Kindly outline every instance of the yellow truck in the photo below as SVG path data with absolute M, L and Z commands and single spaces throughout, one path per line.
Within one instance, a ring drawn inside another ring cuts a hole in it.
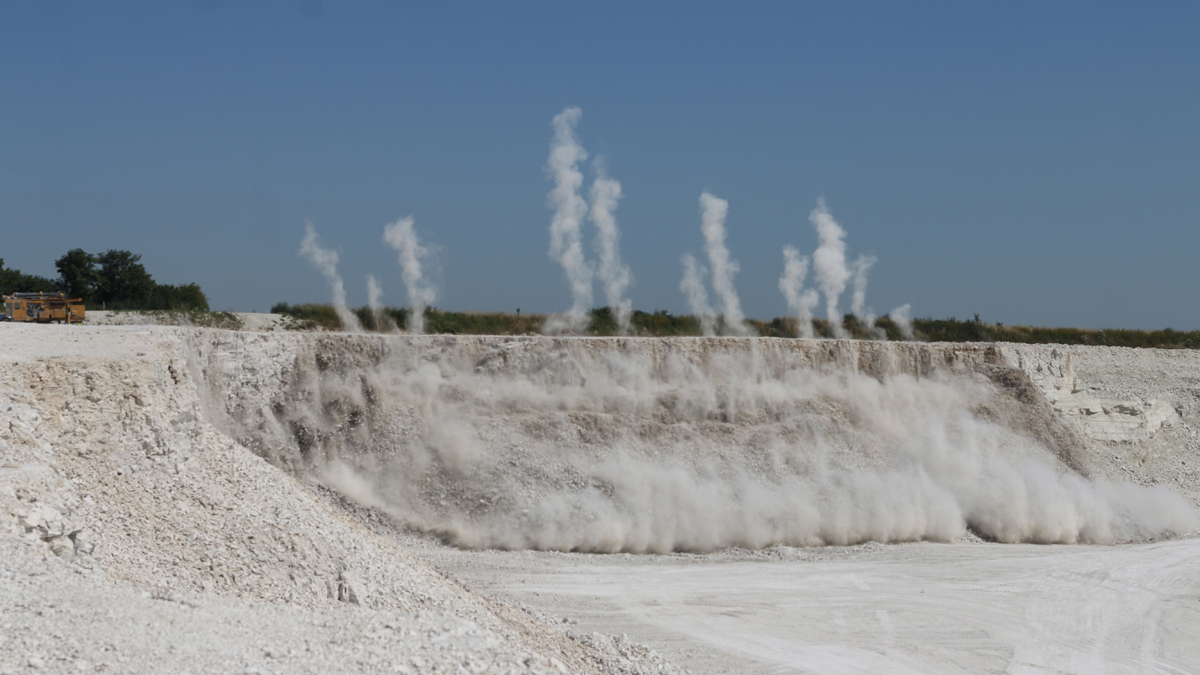
M 64 293 L 40 293 L 19 293 L 3 296 L 4 314 L 0 316 L 0 320 L 43 323 L 83 323 L 86 308 L 81 299 L 68 299 Z

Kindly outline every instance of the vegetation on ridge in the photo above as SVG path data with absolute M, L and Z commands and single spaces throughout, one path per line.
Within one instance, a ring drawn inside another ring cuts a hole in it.
M 915 339 L 921 341 L 1046 343 L 1165 348 L 1200 348 L 1200 331 L 1105 329 L 1050 328 L 983 323 L 977 315 L 971 320 L 921 318 L 911 320 Z M 548 316 L 544 314 L 520 314 L 489 312 L 455 312 L 429 307 L 426 311 L 426 332 L 436 334 L 514 335 L 539 334 Z M 691 315 L 674 315 L 661 309 L 652 313 L 636 310 L 631 315 L 632 336 L 702 336 L 701 323 Z M 278 303 L 270 311 L 291 317 L 299 329 L 341 330 L 340 322 L 332 305 Z M 370 308 L 352 309 L 367 330 L 392 330 L 405 325 L 409 309 L 385 307 L 381 311 L 382 327 Z M 753 319 L 745 321 L 759 337 L 798 338 L 796 317 L 778 317 L 768 321 Z M 586 335 L 607 336 L 619 334 L 616 318 L 609 307 L 592 309 Z M 855 339 L 872 339 L 870 333 L 853 315 L 847 314 L 842 327 Z M 884 332 L 889 340 L 902 340 L 901 330 L 889 317 L 885 316 L 876 320 L 875 327 Z M 827 338 L 833 337 L 828 321 L 814 318 L 815 335 Z

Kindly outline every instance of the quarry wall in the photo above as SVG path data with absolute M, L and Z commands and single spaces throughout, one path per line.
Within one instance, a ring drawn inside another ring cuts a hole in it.
M 1154 391 L 1136 388 L 1141 366 L 1121 375 L 1121 350 L 1085 356 L 1087 368 L 1109 367 L 1108 378 L 1089 385 L 1077 373 L 1080 349 L 1038 345 L 936 344 L 729 338 L 624 338 L 326 335 L 195 332 L 187 350 L 196 380 L 209 383 L 207 416 L 269 461 L 387 511 L 409 526 L 439 534 L 460 545 L 638 551 L 919 539 L 953 540 L 968 530 L 989 538 L 1019 541 L 1106 541 L 1138 539 L 1128 503 L 1112 495 L 1078 494 L 1066 475 L 1112 493 L 1111 482 L 1152 487 L 1163 483 L 1196 503 L 1196 484 L 1184 458 L 1194 452 L 1195 400 L 1184 380 Z M 1155 353 L 1180 373 L 1197 367 L 1190 353 Z M 1025 502 L 1016 514 L 1001 505 Z M 989 506 L 970 494 L 988 492 Z

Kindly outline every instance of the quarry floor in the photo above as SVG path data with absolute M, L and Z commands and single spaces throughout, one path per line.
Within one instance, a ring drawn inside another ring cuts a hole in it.
M 695 673 L 1161 673 L 1200 673 L 1200 539 L 1121 546 L 1057 546 L 978 544 L 870 544 L 846 548 L 800 549 L 786 548 L 707 555 L 633 556 L 538 552 L 467 552 L 444 548 L 412 549 L 471 590 L 562 618 L 573 630 L 625 634 Z

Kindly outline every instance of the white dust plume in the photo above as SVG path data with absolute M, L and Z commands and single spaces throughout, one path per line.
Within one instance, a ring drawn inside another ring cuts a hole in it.
M 702 232 L 705 239 L 705 248 L 711 268 L 713 291 L 721 300 L 721 313 L 724 319 L 725 329 L 732 334 L 742 336 L 750 334 L 749 328 L 745 325 L 739 299 L 732 280 L 740 269 L 737 261 L 731 260 L 725 241 L 726 235 L 725 222 L 728 211 L 728 202 L 705 191 L 700 198 L 702 225 Z
M 577 165 L 587 158 L 587 153 L 577 140 L 575 128 L 581 118 L 582 113 L 579 107 L 568 107 L 554 117 L 552 123 L 554 134 L 546 168 L 547 176 L 553 180 L 554 186 L 548 196 L 548 205 L 554 212 L 550 228 L 551 239 L 549 255 L 562 266 L 567 277 L 572 296 L 572 305 L 566 314 L 553 316 L 547 321 L 546 332 L 578 332 L 586 327 L 593 296 L 593 267 L 585 260 L 582 242 L 582 224 L 588 210 L 586 200 L 579 194 L 584 178 Z
M 809 259 L 801 255 L 795 247 L 788 245 L 783 248 L 785 263 L 784 272 L 778 283 L 779 288 L 785 297 L 790 311 L 797 317 L 799 338 L 810 339 L 814 337 L 813 310 L 819 302 L 819 295 L 815 289 L 802 289 L 809 265 Z
M 368 291 L 368 306 L 373 315 L 382 311 L 382 307 L 381 300 L 383 291 L 381 286 L 374 275 L 367 275 L 366 280 Z
M 324 248 L 320 245 L 318 235 L 311 222 L 306 222 L 306 233 L 302 241 L 299 254 L 308 258 L 326 278 L 332 287 L 334 309 L 344 330 L 358 332 L 363 329 L 358 319 L 347 307 L 345 290 L 342 278 L 337 271 L 339 257 L 336 251 Z
M 388 512 L 390 506 L 385 500 L 374 494 L 374 486 L 370 479 L 356 472 L 353 467 L 336 459 L 316 472 L 319 481 L 354 502 L 364 506 Z
M 632 282 L 632 274 L 620 257 L 619 246 L 620 234 L 614 213 L 622 194 L 620 182 L 607 176 L 601 167 L 597 167 L 598 174 L 592 185 L 590 196 L 592 203 L 590 217 L 597 229 L 595 245 L 600 258 L 597 273 L 604 287 L 607 304 L 614 313 L 620 332 L 624 334 L 629 332 L 632 303 L 624 294 Z
M 684 270 L 680 285 L 681 292 L 685 295 L 691 314 L 700 322 L 702 331 L 705 336 L 711 336 L 715 334 L 716 322 L 715 312 L 709 303 L 705 282 L 706 269 L 689 253 L 685 253 L 681 259 Z
M 368 307 L 375 322 L 375 330 L 382 331 L 388 326 L 394 330 L 394 324 L 384 313 L 384 308 L 381 300 L 383 292 L 382 287 L 374 275 L 368 275 L 366 279 L 368 291 Z
M 845 230 L 834 220 L 822 197 L 818 202 L 818 206 L 811 212 L 809 219 L 818 235 L 819 245 L 813 255 L 813 267 L 817 283 L 825 297 L 826 309 L 826 318 L 835 337 L 840 338 L 848 337 L 838 307 L 838 298 L 845 289 L 851 274 L 846 262 Z
M 310 473 L 362 503 L 378 505 L 402 523 L 465 547 L 607 552 L 709 551 L 725 548 L 955 540 L 971 532 L 993 541 L 1071 544 L 1143 541 L 1192 532 L 1200 526 L 1194 507 L 1166 488 L 1088 480 L 1069 467 L 1086 448 L 1043 398 L 1024 395 L 1034 384 L 1023 371 L 980 360 L 932 372 L 918 367 L 917 349 L 941 364 L 951 353 L 908 344 L 874 345 L 871 359 L 811 342 L 690 339 L 639 342 L 567 341 L 544 338 L 461 338 L 451 343 L 432 337 L 391 338 L 382 360 L 377 347 L 349 342 L 336 370 L 321 366 L 317 353 L 300 358 L 283 390 L 289 405 L 258 405 L 269 420 L 246 419 L 246 430 L 272 461 Z
M 409 302 L 407 325 L 408 331 L 419 335 L 424 332 L 425 318 L 425 310 L 436 298 L 436 290 L 427 278 L 422 264 L 432 255 L 430 249 L 421 244 L 414 226 L 414 217 L 406 216 L 384 227 L 383 240 L 397 251 Z
M 889 314 L 889 316 L 900 332 L 903 340 L 913 340 L 914 336 L 911 313 L 911 306 L 907 303 L 892 310 Z
M 860 255 L 855 261 L 852 267 L 853 275 L 853 287 L 851 311 L 872 337 L 878 339 L 886 339 L 886 332 L 876 330 L 875 325 L 876 318 L 873 311 L 866 304 L 866 293 L 869 269 L 877 262 L 876 256 Z

